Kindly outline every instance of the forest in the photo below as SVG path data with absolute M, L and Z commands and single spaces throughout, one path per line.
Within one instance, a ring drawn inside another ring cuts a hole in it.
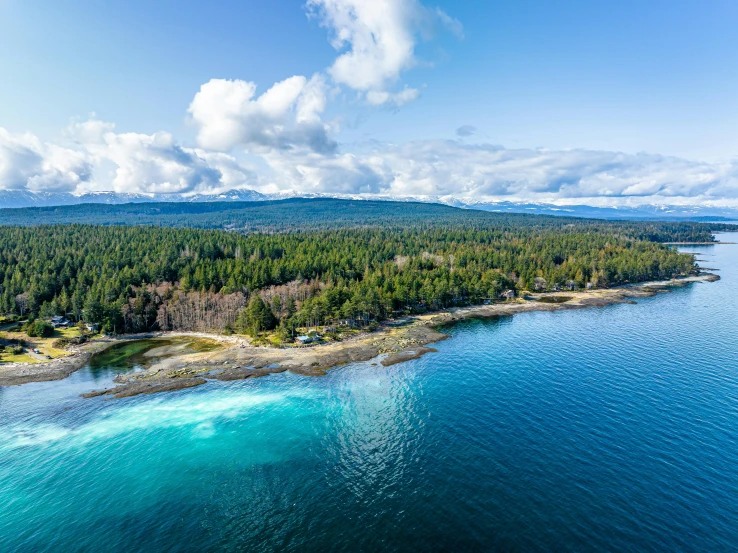
M 0 209 L 0 222 L 10 226 L 32 226 L 54 224 L 141 225 L 230 230 L 240 232 L 278 233 L 359 228 L 457 227 L 461 226 L 479 229 L 514 230 L 523 227 L 543 229 L 557 229 L 569 224 L 589 231 L 622 234 L 631 238 L 660 242 L 677 241 L 712 241 L 712 232 L 729 229 L 732 225 L 717 223 L 615 221 L 494 212 L 458 208 L 431 203 L 329 199 L 293 198 L 285 200 L 246 202 L 152 203 L 133 203 L 117 205 L 95 204 L 7 209 Z
M 362 326 L 397 315 L 499 300 L 506 291 L 577 289 L 667 278 L 695 271 L 693 257 L 656 242 L 710 239 L 721 224 L 617 222 L 475 212 L 450 208 L 431 221 L 408 210 L 393 219 L 391 212 L 376 217 L 386 223 L 317 230 L 318 222 L 290 230 L 291 222 L 319 221 L 326 204 L 319 201 L 320 210 L 304 212 L 294 209 L 282 232 L 241 232 L 160 226 L 133 226 L 70 224 L 0 227 L 0 312 L 41 319 L 59 315 L 100 325 L 103 332 L 137 332 L 158 329 L 256 333 L 274 328 L 286 339 L 291 328 L 323 324 Z

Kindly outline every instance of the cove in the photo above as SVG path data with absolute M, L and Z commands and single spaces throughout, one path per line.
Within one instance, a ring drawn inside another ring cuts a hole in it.
M 607 550 L 670 551 L 731 550 L 738 544 L 738 408 L 738 314 L 738 245 L 684 247 L 698 253 L 703 265 L 719 269 L 720 282 L 694 284 L 630 304 L 573 311 L 535 312 L 491 320 L 469 320 L 444 329 L 454 337 L 436 345 L 438 352 L 390 367 L 360 362 L 315 378 L 285 373 L 245 381 L 213 382 L 199 388 L 119 400 L 79 398 L 79 394 L 105 385 L 125 366 L 143 362 L 151 344 L 125 345 L 140 351 L 110 351 L 64 381 L 0 388 L 0 544 L 7 551 L 105 551 L 430 550 Z

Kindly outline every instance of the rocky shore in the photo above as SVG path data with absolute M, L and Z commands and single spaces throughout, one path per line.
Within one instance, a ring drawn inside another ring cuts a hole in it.
M 350 363 L 377 359 L 377 363 L 387 366 L 413 359 L 437 350 L 427 345 L 450 337 L 437 329 L 462 319 L 506 316 L 533 311 L 552 311 L 604 306 L 619 303 L 634 303 L 636 299 L 652 296 L 675 286 L 683 286 L 692 282 L 719 280 L 717 274 L 702 275 L 661 282 L 653 282 L 602 290 L 537 293 L 515 300 L 487 305 L 454 308 L 443 311 L 389 321 L 374 332 L 362 334 L 345 340 L 308 348 L 283 348 L 254 347 L 244 338 L 184 333 L 155 333 L 121 338 L 109 337 L 78 347 L 70 356 L 45 363 L 0 366 L 0 386 L 61 379 L 85 365 L 91 356 L 123 340 L 186 335 L 219 339 L 224 347 L 216 351 L 172 356 L 153 364 L 142 372 L 116 376 L 114 387 L 87 393 L 85 397 L 105 396 L 122 397 L 182 389 L 204 384 L 209 380 L 236 380 L 258 377 L 285 371 L 312 376 L 324 375 L 330 369 Z

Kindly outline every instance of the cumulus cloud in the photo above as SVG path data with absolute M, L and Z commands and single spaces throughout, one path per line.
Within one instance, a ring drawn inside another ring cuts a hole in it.
M 369 2 L 362 0 L 308 0 L 307 5 L 309 13 L 331 32 L 331 44 L 337 50 L 342 52 L 327 71 L 335 82 L 365 93 L 368 102 L 373 105 L 392 103 L 398 106 L 417 98 L 417 90 L 410 89 L 394 93 L 388 91 L 397 81 L 401 73 L 417 64 L 415 52 L 416 42 L 420 35 L 429 33 L 434 24 L 438 23 L 461 35 L 461 24 L 439 9 L 431 10 L 416 0 L 376 0 Z
M 0 127 L 0 189 L 7 190 L 52 191 L 71 191 L 90 179 L 91 165 L 85 153 L 43 142 L 32 134 L 12 135 L 4 129 Z
M 105 134 L 103 145 L 92 149 L 100 157 L 112 161 L 117 167 L 111 185 L 116 192 L 183 193 L 218 187 L 221 177 L 221 172 L 191 150 L 184 149 L 175 143 L 173 137 L 169 133 L 161 132 L 150 135 L 135 133 L 116 134 L 111 132 Z
M 329 153 L 335 150 L 337 144 L 329 138 L 327 126 L 321 122 L 320 115 L 326 106 L 326 86 L 321 76 L 317 75 L 309 80 L 302 76 L 294 76 L 279 82 L 257 97 L 255 83 L 238 80 L 213 79 L 202 85 L 190 105 L 188 112 L 198 128 L 197 140 L 201 147 L 213 150 L 227 151 L 239 145 L 258 152 L 305 147 L 317 152 Z
M 181 147 L 168 132 L 160 132 L 149 135 L 137 133 L 114 133 L 114 124 L 95 120 L 73 123 L 67 131 L 73 145 L 65 146 L 42 142 L 33 134 L 13 135 L 0 127 L 0 189 L 11 190 L 70 192 L 80 192 L 94 190 L 111 190 L 129 193 L 212 193 L 231 189 L 257 186 L 258 180 L 254 172 L 238 163 L 234 157 L 227 154 Z

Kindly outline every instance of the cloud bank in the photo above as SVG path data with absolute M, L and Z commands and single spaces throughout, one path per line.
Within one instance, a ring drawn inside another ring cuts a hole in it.
M 451 196 L 481 200 L 515 200 L 597 204 L 715 202 L 738 206 L 738 161 L 715 164 L 659 155 L 587 150 L 512 149 L 486 144 L 469 144 L 455 140 L 426 140 L 402 144 L 372 143 L 352 152 L 324 151 L 289 135 L 291 147 L 265 147 L 262 139 L 255 140 L 266 169 L 256 170 L 229 153 L 180 146 L 170 133 L 115 133 L 113 124 L 92 120 L 74 125 L 68 133 L 75 141 L 64 145 L 45 143 L 31 134 L 13 135 L 0 128 L 0 189 L 11 190 L 81 192 L 99 190 L 144 193 L 218 193 L 232 189 L 253 189 L 266 192 L 289 191 L 336 194 L 378 194 L 424 196 Z M 234 134 L 242 144 L 252 135 Z

